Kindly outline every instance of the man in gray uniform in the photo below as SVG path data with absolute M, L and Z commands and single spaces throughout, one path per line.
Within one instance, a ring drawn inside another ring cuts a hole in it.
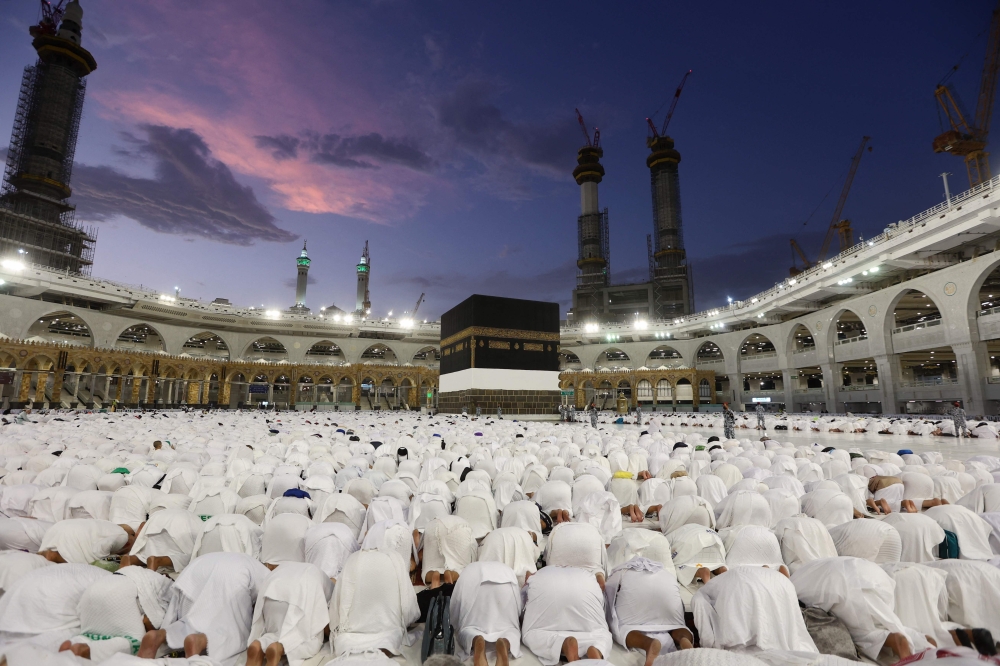
M 735 413 L 730 409 L 729 404 L 724 402 L 723 405 L 724 429 L 724 435 L 726 439 L 735 439 Z
M 762 404 L 758 403 L 755 410 L 758 424 L 758 430 L 766 430 L 765 423 L 765 411 Z
M 590 419 L 592 427 L 596 429 L 597 427 L 598 415 L 598 411 L 595 403 L 592 402 L 589 409 L 590 413 Z
M 957 401 L 953 403 L 954 407 L 949 412 L 952 418 L 956 437 L 969 437 L 969 429 L 966 422 L 966 413 Z

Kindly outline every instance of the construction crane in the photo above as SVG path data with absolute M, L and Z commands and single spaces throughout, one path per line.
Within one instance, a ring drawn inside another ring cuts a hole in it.
M 30 31 L 33 36 L 42 35 L 56 35 L 65 10 L 64 6 L 65 0 L 59 0 L 54 3 L 47 0 L 40 0 L 40 10 L 41 16 L 37 25 L 31 27 Z
M 872 147 L 867 145 L 870 140 L 869 136 L 864 136 L 853 158 L 838 201 L 833 212 L 832 218 L 821 248 L 814 263 L 809 260 L 801 247 L 794 238 L 790 239 L 793 263 L 789 274 L 793 276 L 815 265 L 821 263 L 826 257 L 835 234 L 839 238 L 840 252 L 853 245 L 853 231 L 849 220 L 840 219 L 851 187 L 861 159 L 866 149 L 871 153 Z M 798 268 L 796 264 L 796 253 L 804 265 L 802 269 Z
M 596 126 L 594 129 L 594 135 L 592 140 L 582 115 L 577 107 L 576 111 L 578 122 L 585 138 L 586 147 L 600 148 L 600 130 Z
M 651 118 L 647 117 L 646 120 L 654 138 L 661 136 L 665 136 L 668 127 L 675 110 L 681 94 L 687 80 L 693 70 L 688 70 L 684 75 L 674 94 L 670 106 L 660 130 L 658 132 Z
M 425 299 L 425 293 L 421 293 L 411 313 L 411 318 L 415 318 L 419 308 L 422 303 Z
M 1000 69 L 1000 0 L 993 11 L 988 37 L 986 51 L 973 125 L 969 123 L 949 84 L 939 83 L 935 90 L 935 98 L 942 109 L 951 129 L 944 132 L 934 139 L 932 145 L 934 152 L 954 154 L 965 158 L 970 183 L 973 187 L 991 179 L 991 174 L 986 149 Z

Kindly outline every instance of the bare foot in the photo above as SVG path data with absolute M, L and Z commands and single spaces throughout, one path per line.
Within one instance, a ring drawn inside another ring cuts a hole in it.
M 246 656 L 246 666 L 263 666 L 264 652 L 260 641 L 255 640 L 248 646 Z
M 509 640 L 502 638 L 496 642 L 496 654 L 497 652 L 496 666 L 509 666 L 509 653 L 510 649 Z
M 440 572 L 434 571 L 430 571 L 425 578 L 425 584 L 431 589 L 435 589 L 441 586 L 441 576 Z
M 646 658 L 644 666 L 653 666 L 653 662 L 659 654 L 662 646 L 660 642 L 654 639 L 646 651 Z
M 454 584 L 458 580 L 459 576 L 457 572 L 449 570 L 445 570 L 443 577 L 443 582 L 446 584 Z
M 156 654 L 160 647 L 166 640 L 166 631 L 161 629 L 149 631 L 143 636 L 137 656 L 140 658 L 151 659 L 155 658 Z
M 120 562 L 120 568 L 128 566 L 147 566 L 137 556 L 131 555 L 122 555 Z
M 184 649 L 186 658 L 200 655 L 206 652 L 208 643 L 207 636 L 201 633 L 188 635 L 184 641 Z
M 912 652 L 909 643 L 906 638 L 902 633 L 894 632 L 889 634 L 884 645 L 888 647 L 901 659 L 911 656 Z
M 669 632 L 671 637 L 679 650 L 688 649 L 693 649 L 693 635 L 687 628 L 680 628 Z
M 488 666 L 488 662 L 486 656 L 486 642 L 483 636 L 480 635 L 475 637 L 472 644 L 473 660 L 473 666 Z
M 279 642 L 276 642 L 269 645 L 265 653 L 266 661 L 266 666 L 278 666 L 285 653 L 283 644 Z
M 70 642 L 68 639 L 59 646 L 59 652 L 69 651 L 79 657 L 89 659 L 91 658 L 90 647 L 89 645 L 80 643 L 75 644 Z
M 587 649 L 586 655 L 588 659 L 597 660 L 602 660 L 603 656 L 599 650 L 596 647 L 592 646 Z
M 562 653 L 566 658 L 567 662 L 571 662 L 579 660 L 579 653 L 578 651 L 579 647 L 576 638 L 571 636 L 564 640 L 562 648 Z

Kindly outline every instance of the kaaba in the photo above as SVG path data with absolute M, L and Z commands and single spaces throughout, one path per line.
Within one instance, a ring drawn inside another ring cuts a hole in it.
M 478 405 L 485 414 L 493 414 L 499 406 L 505 415 L 555 414 L 561 399 L 558 381 L 559 367 L 559 306 L 553 303 L 480 295 L 473 295 L 441 316 L 439 412 L 460 413 L 465 406 L 472 415 Z

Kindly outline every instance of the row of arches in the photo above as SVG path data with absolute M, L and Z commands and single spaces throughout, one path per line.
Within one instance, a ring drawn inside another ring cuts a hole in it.
M 218 360 L 235 360 L 281 362 L 289 362 L 289 353 L 284 344 L 274 337 L 262 336 L 250 342 L 235 356 L 221 335 L 211 331 L 202 331 L 188 338 L 182 345 L 180 356 Z M 94 347 L 92 329 L 80 316 L 67 311 L 57 311 L 39 318 L 28 328 L 27 340 L 40 343 L 60 343 Z M 407 364 L 430 367 L 438 367 L 440 359 L 439 349 L 432 345 L 424 346 L 411 355 L 402 356 L 387 343 L 377 342 L 365 349 L 360 356 L 361 362 L 402 365 Z M 115 348 L 140 352 L 164 353 L 168 351 L 164 337 L 149 323 L 130 325 L 120 332 L 115 341 Z M 310 363 L 342 365 L 348 362 L 347 356 L 335 340 L 322 340 L 311 345 L 305 353 L 305 360 Z

